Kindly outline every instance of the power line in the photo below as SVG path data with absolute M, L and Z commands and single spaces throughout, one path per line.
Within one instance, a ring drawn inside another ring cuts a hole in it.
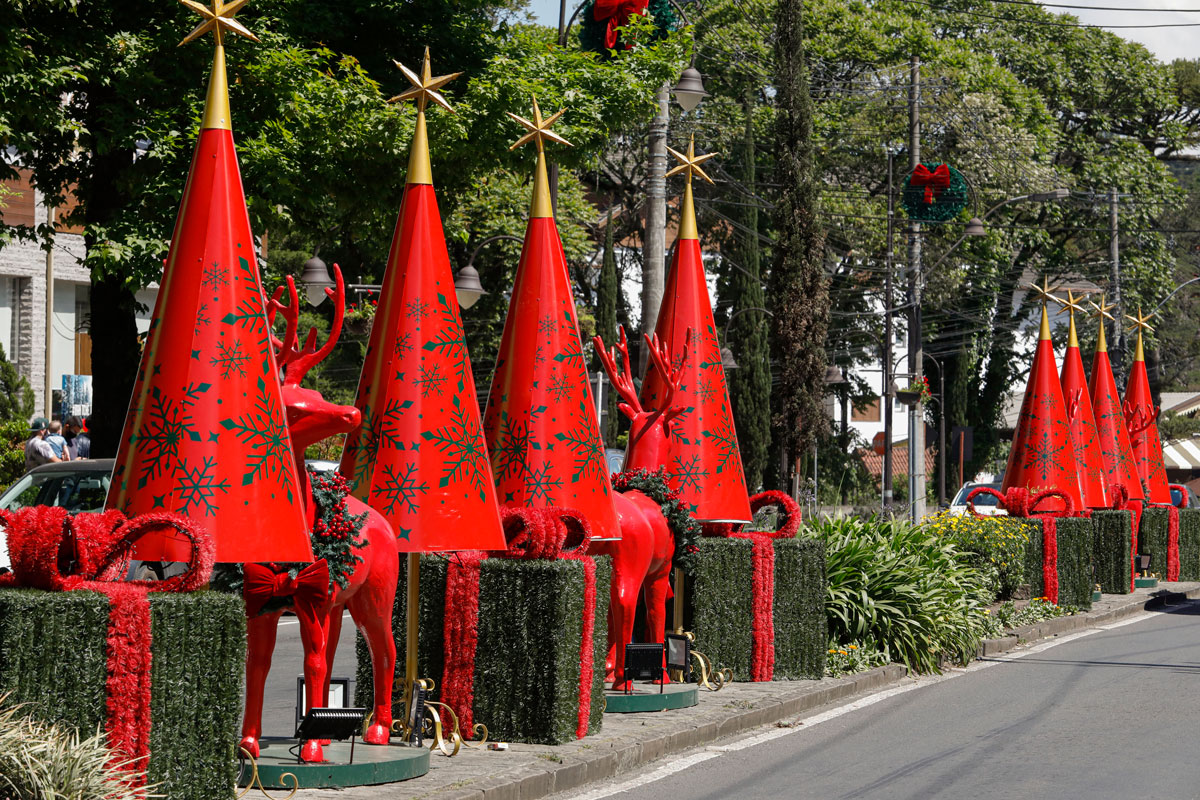
M 897 0 L 901 2 L 920 5 L 932 8 L 942 12 L 998 21 L 1026 24 L 1046 27 L 1110 29 L 1140 29 L 1153 28 L 1200 27 L 1200 22 L 1194 23 L 1159 23 L 1106 25 L 1026 19 L 1019 17 L 997 15 L 971 11 L 963 11 L 946 8 L 943 4 L 930 2 L 923 0 Z

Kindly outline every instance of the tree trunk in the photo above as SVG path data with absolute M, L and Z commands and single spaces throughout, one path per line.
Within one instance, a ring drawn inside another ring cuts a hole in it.
M 824 235 L 816 220 L 817 189 L 814 177 L 812 138 L 812 115 L 803 44 L 802 0 L 780 0 L 776 12 L 775 77 L 777 111 L 776 132 L 776 181 L 782 186 L 776 209 L 777 245 L 770 283 L 770 295 L 775 305 L 772 323 L 772 357 L 778 371 L 778 384 L 774 392 L 772 422 L 773 467 L 783 472 L 773 481 L 778 486 L 788 480 L 787 470 L 799 454 L 807 453 L 818 435 L 829 427 L 822 405 L 826 360 L 824 348 L 829 319 L 828 285 L 822 267 Z
M 140 361 L 140 351 L 136 323 L 136 298 L 121 278 L 109 276 L 104 278 L 93 278 L 91 286 L 91 323 L 93 382 L 93 411 L 88 423 L 92 438 L 92 457 L 115 457 Z

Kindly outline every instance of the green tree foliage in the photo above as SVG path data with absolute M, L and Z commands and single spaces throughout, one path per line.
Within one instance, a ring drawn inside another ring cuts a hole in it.
M 610 211 L 606 221 L 603 258 L 597 289 L 596 316 L 596 332 L 609 347 L 617 338 L 617 300 L 620 289 L 615 254 L 613 217 Z M 602 440 L 611 447 L 615 444 L 620 420 L 616 393 L 609 384 L 605 397 L 604 411 L 605 415 L 601 425 Z M 598 354 L 593 357 L 593 371 L 602 371 Z
M 780 186 L 776 209 L 776 236 L 775 259 L 769 283 L 774 305 L 771 347 L 779 378 L 772 406 L 772 451 L 781 455 L 775 464 L 787 464 L 827 429 L 828 421 L 822 403 L 826 362 L 824 344 L 829 315 L 827 280 L 823 270 L 824 235 L 816 218 L 818 196 L 814 169 L 812 107 L 807 76 L 801 0 L 780 0 L 775 18 L 776 96 L 775 177 Z M 775 486 L 788 477 L 785 470 L 775 478 Z
M 16 366 L 8 360 L 2 346 L 0 346 L 0 421 L 16 421 L 27 424 L 34 412 L 34 396 L 28 381 L 18 373 Z

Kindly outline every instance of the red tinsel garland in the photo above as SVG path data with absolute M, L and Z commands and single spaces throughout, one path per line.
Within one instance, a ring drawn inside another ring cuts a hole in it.
M 1166 580 L 1171 581 L 1178 581 L 1180 572 L 1179 536 L 1180 530 L 1180 520 L 1179 509 L 1172 504 L 1168 509 L 1168 543 Z
M 1042 516 L 1043 532 L 1043 572 L 1044 594 L 1048 601 L 1057 605 L 1059 597 L 1058 564 L 1057 551 L 1057 526 L 1055 516 Z
M 1069 496 L 1059 490 L 1049 490 L 1033 493 L 1022 487 L 1010 487 L 1006 492 L 1002 493 L 988 487 L 978 487 L 968 494 L 966 502 L 971 513 L 977 517 L 981 516 L 975 508 L 973 500 L 975 496 L 986 494 L 996 497 L 1000 508 L 1005 510 L 1011 517 L 1037 519 L 1043 522 L 1043 573 L 1044 595 L 1050 602 L 1058 604 L 1059 594 L 1057 539 L 1057 518 L 1077 516 L 1073 502 Z M 1037 506 L 1047 499 L 1060 499 L 1065 507 L 1061 510 L 1037 512 Z
M 13 572 L 0 577 L 0 586 L 35 588 L 54 591 L 82 590 L 103 593 L 111 600 L 106 643 L 106 732 L 111 753 L 110 763 L 129 771 L 129 784 L 143 786 L 149 757 L 151 674 L 151 624 L 148 591 L 194 591 L 210 579 L 216 547 L 207 531 L 185 517 L 168 513 L 147 514 L 128 520 L 120 511 L 71 515 L 59 507 L 36 506 L 2 514 Z M 191 541 L 191 558 L 184 573 L 165 581 L 124 581 L 133 544 L 144 534 L 167 527 Z
M 490 554 L 496 557 L 518 559 L 567 558 L 581 561 L 584 571 L 584 600 L 580 652 L 580 671 L 576 736 L 582 739 L 588 732 L 591 708 L 591 688 L 594 675 L 594 621 L 596 605 L 596 569 L 594 559 L 585 554 L 592 535 L 587 519 L 573 509 L 553 508 L 500 508 L 508 550 Z M 440 699 L 458 714 L 462 733 L 468 739 L 473 735 L 474 676 L 478 641 L 480 563 L 490 555 L 481 551 L 469 551 L 457 554 L 448 564 L 444 605 L 459 612 L 445 615 L 443 625 L 444 659 Z

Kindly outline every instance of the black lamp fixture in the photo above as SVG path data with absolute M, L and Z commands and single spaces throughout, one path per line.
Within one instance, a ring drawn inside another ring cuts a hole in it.
M 981 237 L 986 235 L 985 225 L 980 217 L 974 217 L 969 220 L 966 226 L 964 233 L 965 236 L 977 237 Z
M 703 85 L 701 73 L 693 66 L 689 66 L 681 74 L 679 81 L 672 90 L 679 104 L 685 112 L 689 112 L 696 108 L 703 99 L 709 95 Z
M 335 285 L 331 277 L 326 264 L 318 255 L 319 246 L 313 256 L 305 262 L 299 282 L 304 285 L 306 298 L 310 305 L 315 307 L 321 305 L 327 296 L 325 290 Z
M 740 368 L 736 361 L 731 349 L 727 346 L 723 346 L 720 351 L 721 357 L 721 365 L 724 370 L 735 370 Z
M 366 708 L 332 708 L 312 707 L 297 726 L 294 738 L 301 741 L 313 739 L 343 740 L 350 739 L 351 745 L 349 762 L 353 764 L 355 738 L 362 727 L 366 714 Z
M 481 297 L 488 293 L 482 287 L 478 271 L 473 267 L 468 265 L 461 268 L 455 276 L 455 288 L 457 300 L 461 308 L 468 309 L 478 302 Z

